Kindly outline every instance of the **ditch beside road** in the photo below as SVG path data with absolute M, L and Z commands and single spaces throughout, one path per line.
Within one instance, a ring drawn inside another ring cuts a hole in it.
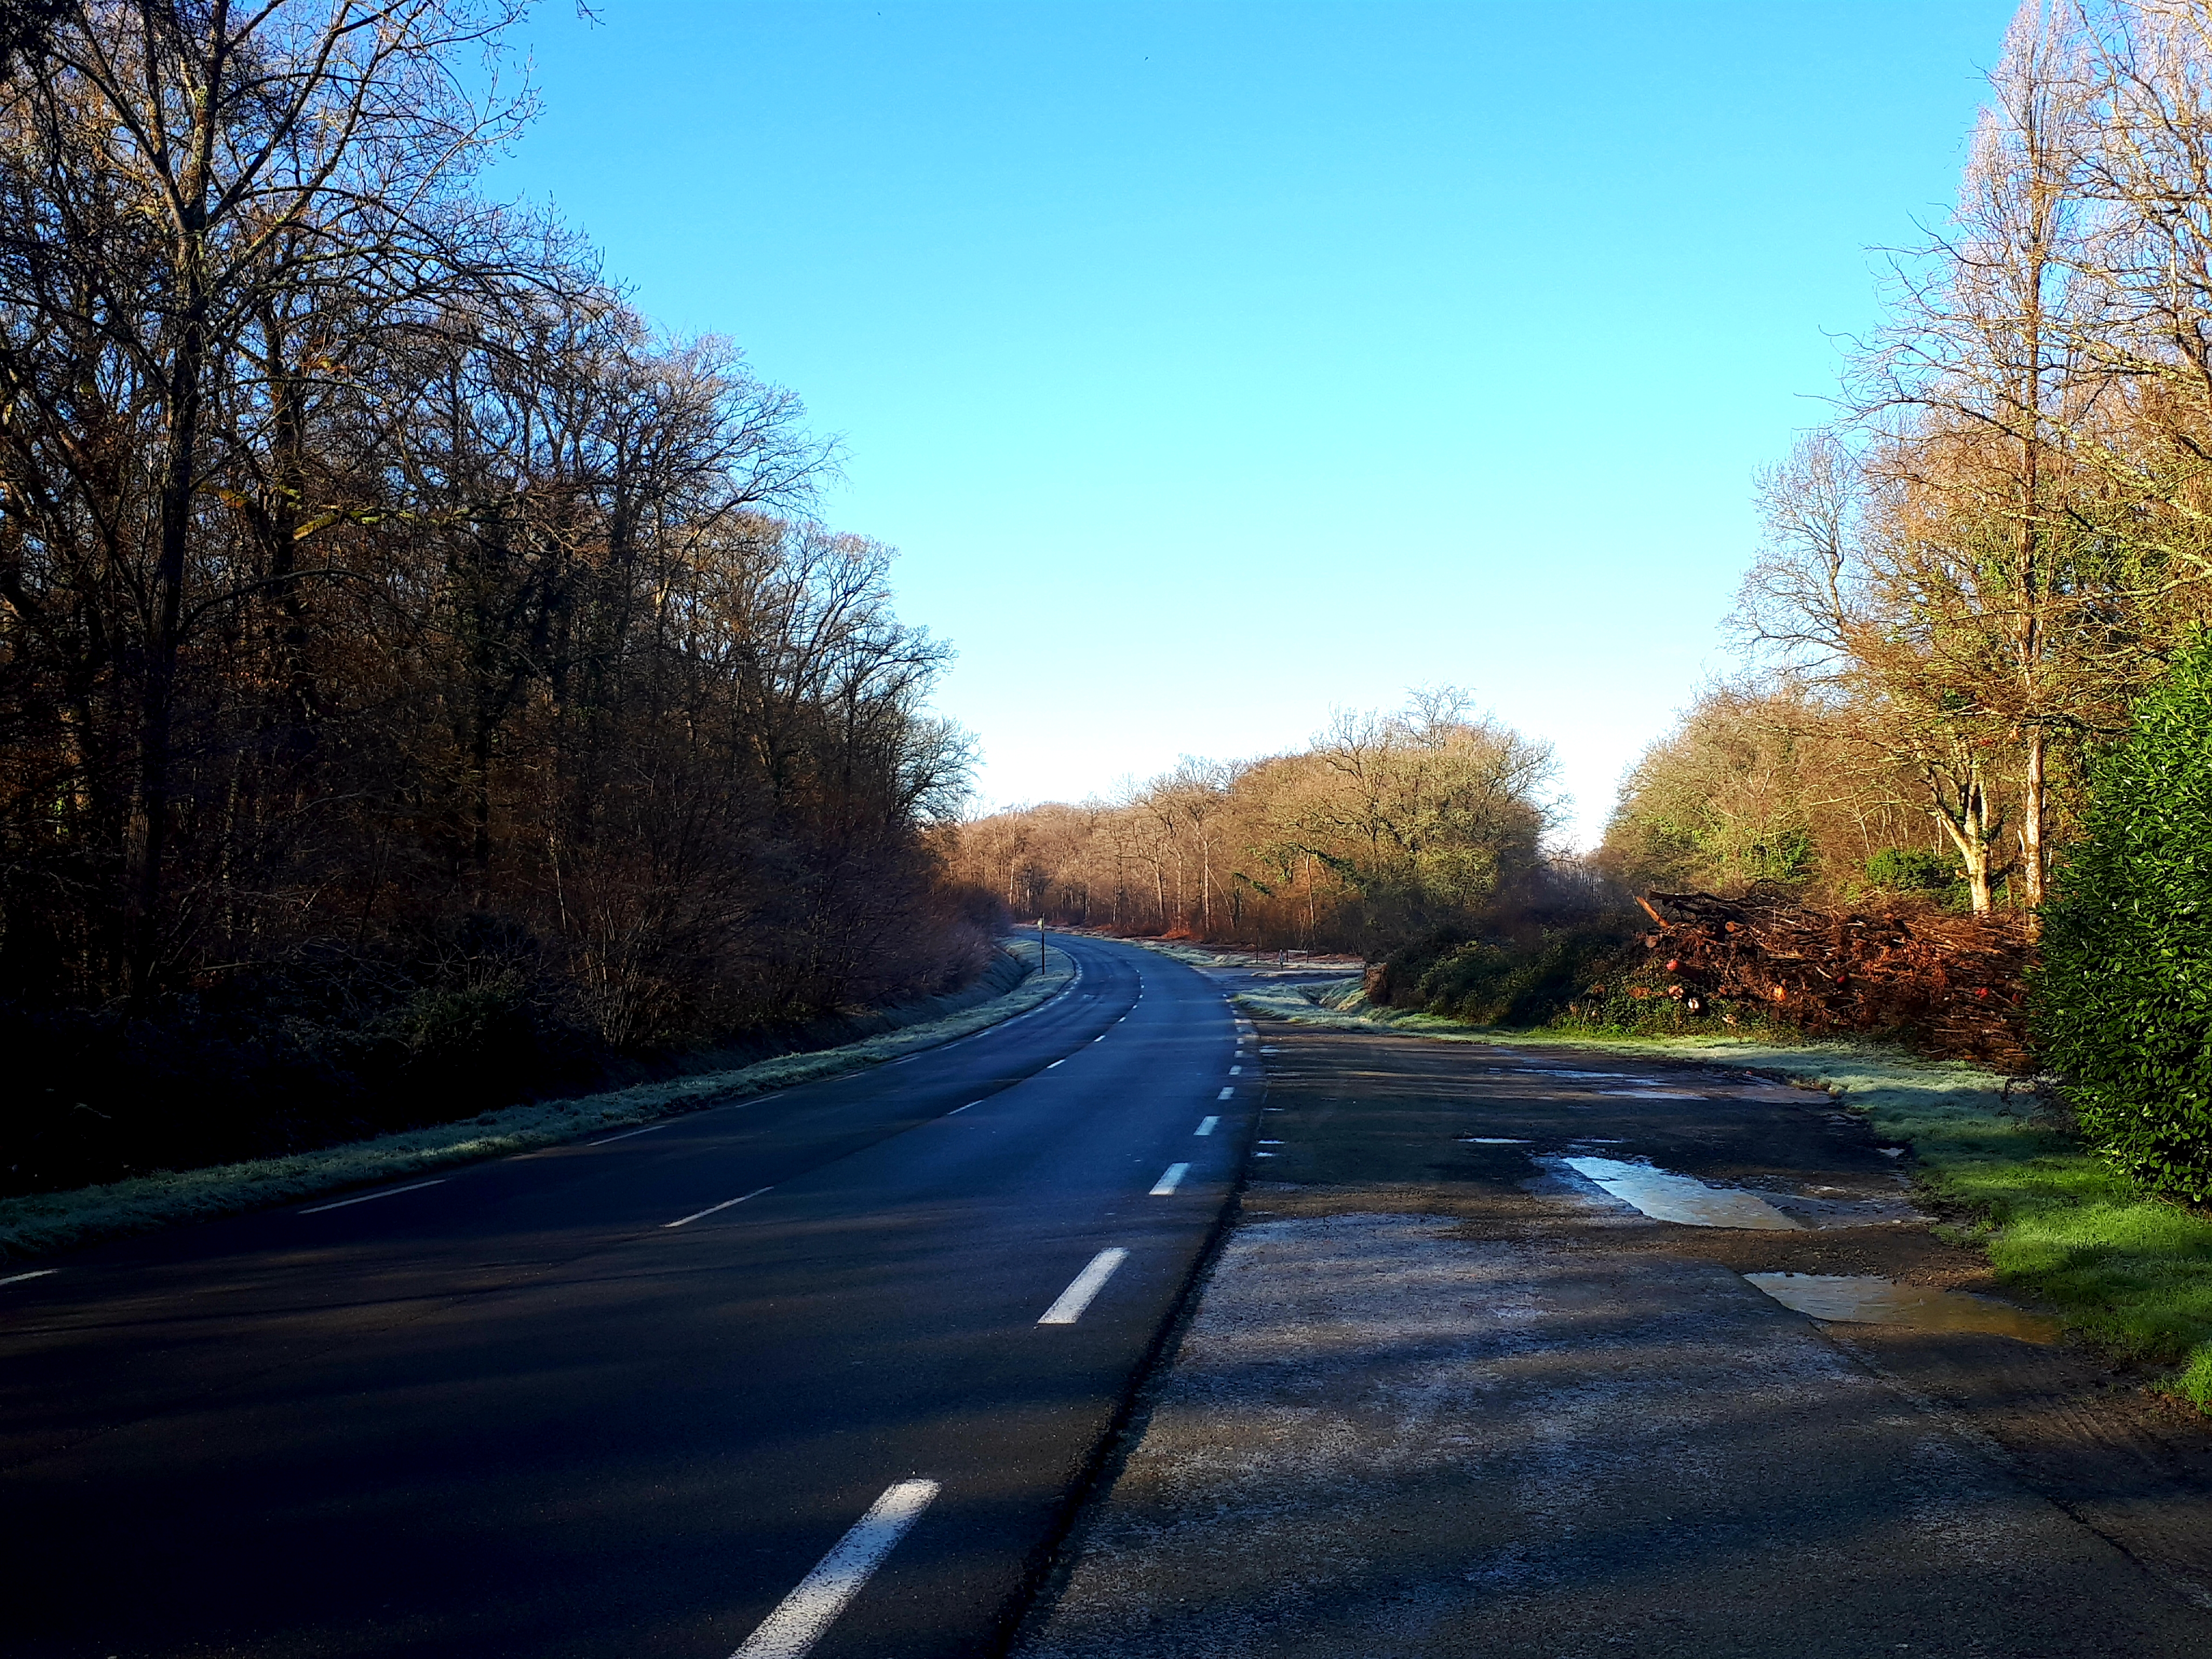
M 1101 1659 L 1121 1655 L 1949 1655 L 2212 1654 L 2212 1434 L 2203 1419 L 2069 1346 L 1995 1334 L 2007 1313 L 1981 1256 L 1943 1243 L 1917 1213 L 1896 1158 L 1826 1096 L 1710 1066 L 1260 1024 L 1268 1091 L 1242 1217 L 1127 1435 L 1115 1478 L 1087 1512 L 1016 1650 L 1023 1659 Z M 1651 1219 L 1599 1183 L 1647 1162 L 1771 1213 L 1760 1224 L 1710 1228 Z M 1820 1275 L 1771 1283 L 1787 1294 L 1846 1277 L 1887 1280 L 1918 1306 L 1873 1322 L 1814 1320 L 1763 1292 L 1745 1274 Z

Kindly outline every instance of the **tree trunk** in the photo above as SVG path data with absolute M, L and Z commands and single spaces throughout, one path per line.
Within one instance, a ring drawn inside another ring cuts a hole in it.
M 204 319 L 197 303 L 188 316 L 172 368 L 167 398 L 167 427 L 159 485 L 159 540 L 140 698 L 137 792 L 131 855 L 129 992 L 134 1003 L 149 995 L 157 975 L 166 856 L 170 823 L 176 684 L 196 453 L 206 345 Z

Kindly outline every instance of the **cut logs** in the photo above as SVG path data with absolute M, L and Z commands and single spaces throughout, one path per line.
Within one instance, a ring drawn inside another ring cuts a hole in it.
M 1757 891 L 1736 900 L 1704 893 L 1651 893 L 1637 901 L 1658 926 L 1644 940 L 1655 973 L 1662 968 L 1670 982 L 1666 994 L 1755 1002 L 1777 1018 L 1811 1033 L 1851 1031 L 1894 1035 L 1938 1057 L 1976 1060 L 2015 1074 L 2033 1069 L 2026 1034 L 2024 974 L 2033 948 L 2024 922 L 2009 917 L 1962 917 L 1931 909 L 1879 914 L 1824 912 Z

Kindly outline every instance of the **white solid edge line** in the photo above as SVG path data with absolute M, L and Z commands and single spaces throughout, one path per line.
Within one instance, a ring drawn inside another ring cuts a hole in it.
M 9 1285 L 53 1274 L 59 1271 L 55 1269 L 42 1269 L 21 1273 L 0 1279 L 0 1285 Z
M 736 1198 L 721 1202 L 675 1221 L 664 1224 L 665 1229 L 678 1227 L 742 1203 L 771 1190 L 771 1187 L 764 1187 Z
M 1222 1100 L 1232 1099 L 1235 1091 L 1233 1086 L 1225 1086 L 1220 1090 L 1217 1098 Z
M 1170 1195 L 1175 1192 L 1189 1169 L 1188 1162 L 1178 1162 L 1171 1164 L 1151 1189 L 1148 1195 Z
M 800 1659 L 814 1647 L 939 1491 L 937 1481 L 916 1479 L 892 1485 L 730 1657 L 733 1659 Z
M 649 1125 L 586 1143 L 586 1146 L 597 1146 L 610 1144 L 621 1139 L 673 1127 L 674 1120 L 667 1122 Z
M 1074 1325 L 1096 1295 L 1127 1257 L 1127 1249 L 1115 1246 L 1099 1252 L 1037 1321 L 1040 1325 Z
M 444 1182 L 445 1178 L 438 1178 L 301 1209 L 295 1213 L 304 1215 L 317 1213 L 362 1202 L 420 1190 Z
M 1218 1115 L 1209 1115 L 1202 1118 L 1194 1133 L 1197 1136 L 1209 1136 L 1212 1133 L 1219 1121 Z

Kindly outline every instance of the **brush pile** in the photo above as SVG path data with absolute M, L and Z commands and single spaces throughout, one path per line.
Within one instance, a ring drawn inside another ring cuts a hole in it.
M 1709 999 L 1757 1003 L 1776 1018 L 1811 1033 L 1877 1032 L 1898 1036 L 1931 1055 L 1977 1060 L 2014 1074 L 2033 1070 L 2026 1035 L 2023 976 L 2033 947 L 2023 923 L 2008 917 L 1962 917 L 1929 908 L 1880 915 L 1817 911 L 1757 890 L 1734 901 L 1705 893 L 1650 894 L 1638 901 L 1658 927 L 1643 940 L 1668 981 L 1665 994 L 1694 1006 Z

